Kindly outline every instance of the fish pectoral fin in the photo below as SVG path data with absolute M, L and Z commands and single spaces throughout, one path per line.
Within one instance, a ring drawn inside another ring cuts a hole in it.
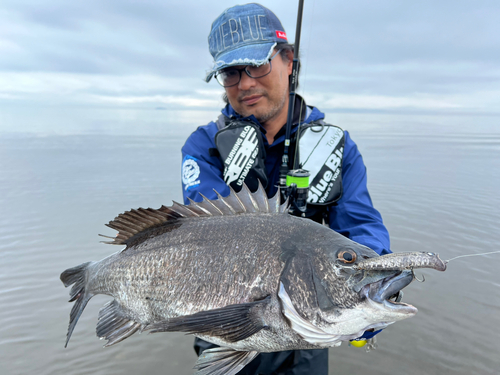
M 220 337 L 229 342 L 236 342 L 247 338 L 251 336 L 267 326 L 263 319 L 263 311 L 269 304 L 270 298 L 269 296 L 262 300 L 248 303 L 231 305 L 216 309 L 203 311 L 190 315 L 181 316 L 154 323 L 147 326 L 145 330 L 151 330 L 151 333 L 162 332 L 184 332 L 194 334 L 200 334 Z
M 134 321 L 124 316 L 121 306 L 114 300 L 104 305 L 99 312 L 98 321 L 96 329 L 96 333 L 99 338 L 109 340 L 104 346 L 107 347 L 117 343 L 129 337 L 141 328 L 141 324 Z
M 256 351 L 236 351 L 229 348 L 219 347 L 217 348 L 205 350 L 199 357 L 194 367 L 197 371 L 194 375 L 232 375 L 236 374 L 240 371 L 260 353 Z

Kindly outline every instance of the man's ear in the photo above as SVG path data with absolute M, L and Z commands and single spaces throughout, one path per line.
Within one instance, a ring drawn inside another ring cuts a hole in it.
M 288 75 L 290 75 L 292 74 L 293 64 L 294 53 L 291 51 L 287 51 L 288 63 Z

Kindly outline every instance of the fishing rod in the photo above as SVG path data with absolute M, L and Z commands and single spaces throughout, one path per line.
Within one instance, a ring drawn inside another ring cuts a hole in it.
M 309 185 L 309 172 L 300 169 L 294 170 L 290 162 L 289 151 L 291 140 L 291 133 L 295 102 L 296 90 L 298 80 L 299 60 L 299 52 L 301 31 L 303 8 L 304 0 L 299 0 L 296 31 L 295 37 L 293 62 L 289 88 L 289 101 L 285 136 L 284 151 L 282 158 L 282 164 L 280 168 L 280 187 L 290 199 L 293 206 L 303 213 L 305 211 Z

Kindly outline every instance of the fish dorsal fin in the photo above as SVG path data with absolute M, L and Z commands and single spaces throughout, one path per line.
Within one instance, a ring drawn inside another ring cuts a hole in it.
M 107 226 L 118 231 L 116 237 L 101 236 L 112 239 L 104 243 L 123 245 L 128 245 L 137 240 L 148 237 L 152 234 L 164 233 L 176 228 L 175 223 L 181 219 L 216 216 L 226 216 L 253 213 L 282 213 L 287 211 L 287 202 L 280 204 L 280 191 L 278 191 L 273 198 L 268 199 L 264 188 L 260 182 L 257 191 L 252 193 L 245 184 L 241 191 L 237 193 L 231 188 L 229 196 L 223 197 L 216 191 L 218 199 L 210 200 L 202 195 L 203 199 L 200 203 L 189 199 L 190 205 L 185 205 L 175 202 L 169 207 L 163 206 L 158 209 L 146 208 L 133 209 L 119 215 L 109 222 Z

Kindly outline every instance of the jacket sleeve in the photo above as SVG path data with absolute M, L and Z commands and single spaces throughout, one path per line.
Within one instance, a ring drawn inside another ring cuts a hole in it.
M 229 188 L 223 180 L 223 165 L 219 157 L 210 155 L 210 149 L 215 147 L 214 139 L 217 129 L 215 123 L 210 123 L 209 125 L 200 127 L 194 132 L 190 136 L 182 148 L 182 156 L 183 158 L 181 175 L 184 201 L 186 205 L 189 203 L 188 198 L 198 202 L 202 201 L 203 199 L 199 192 L 209 199 L 215 199 L 217 196 L 214 189 L 223 196 L 229 195 Z
M 380 255 L 391 253 L 390 248 L 390 241 L 388 232 L 383 223 L 381 215 L 373 206 L 367 187 L 367 178 L 366 169 L 361 155 L 356 145 L 352 140 L 346 130 L 342 174 L 343 194 L 336 206 L 330 207 L 329 211 L 330 221 L 330 228 L 355 241 L 371 248 Z

